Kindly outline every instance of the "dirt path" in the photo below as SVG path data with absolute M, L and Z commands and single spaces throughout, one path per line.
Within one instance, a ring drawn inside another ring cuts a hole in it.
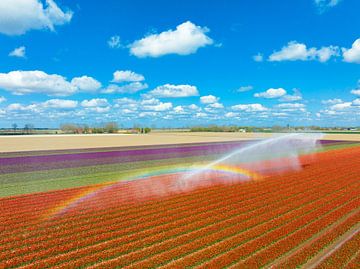
M 265 138 L 278 135 L 270 133 L 244 133 L 236 132 L 232 133 L 206 132 L 170 132 L 158 133 L 154 132 L 146 135 L 138 134 L 120 134 L 76 135 L 42 135 L 20 136 L 0 136 L 0 152 L 11 152 L 28 151 L 51 150 L 76 149 L 114 147 L 133 146 L 164 145 L 174 144 L 203 143 L 234 141 L 253 139 Z M 327 134 L 322 139 L 335 140 L 360 141 L 360 134 Z

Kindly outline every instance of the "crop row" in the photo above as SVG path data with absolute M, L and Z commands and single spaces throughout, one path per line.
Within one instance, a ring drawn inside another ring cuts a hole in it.
M 150 221 L 142 220 L 138 223 L 144 223 L 145 227 L 143 228 L 149 227 L 153 227 L 156 223 Z M 116 227 L 118 231 L 117 234 L 126 234 L 126 231 L 129 230 L 131 231 L 130 227 L 129 227 L 125 229 L 120 229 L 120 227 Z M 176 227 L 181 219 L 179 215 L 177 214 L 176 216 L 175 214 L 173 220 L 178 222 L 177 224 L 172 226 L 172 227 Z M 164 225 L 164 220 L 160 218 L 161 219 L 157 218 L 157 223 Z M 223 206 L 225 204 L 230 209 L 231 209 L 233 205 L 230 205 L 226 203 L 222 202 Z M 185 223 L 188 221 L 187 216 L 189 216 L 189 214 L 188 214 L 183 218 Z M 95 229 L 91 229 L 92 233 L 95 236 L 99 233 L 93 230 Z M 245 205 L 246 205 L 247 201 L 241 201 L 240 199 L 240 202 L 239 206 L 241 206 L 241 203 Z M 262 197 L 255 198 L 261 202 L 262 202 L 263 198 L 264 197 Z M 200 214 L 204 211 L 201 207 L 198 210 Z M 69 241 L 80 242 L 78 241 L 73 239 L 72 237 Z M 255 206 L 257 205 L 253 203 L 256 201 L 252 201 L 251 205 Z M 126 222 L 123 228 L 129 226 Z M 165 228 L 161 227 L 160 226 L 159 231 L 161 231 Z M 190 211 L 190 214 L 194 215 L 196 213 Z M 199 204 L 194 204 L 194 208 L 198 208 L 196 206 Z M 73 231 L 70 229 L 61 229 L 67 231 L 68 230 Z M 83 233 L 80 238 L 84 238 L 84 237 Z M 234 198 L 237 198 L 236 194 L 235 192 Z M 211 215 L 210 213 L 206 212 L 205 211 L 206 214 Z M 136 233 L 137 230 L 132 231 Z M 252 195 L 256 196 L 256 193 Z M 271 197 L 271 194 L 267 196 Z M 110 226 L 112 230 L 112 228 L 114 227 Z M 55 245 L 58 247 L 58 244 Z M 216 203 L 215 206 L 217 206 Z M 76 232 L 75 235 L 77 235 Z M 222 200 L 221 198 L 220 201 Z M 81 227 L 83 226 L 78 226 Z
M 176 193 L 159 198 L 146 183 L 156 185 L 156 180 L 168 189 L 175 178 L 160 176 L 147 181 L 116 184 L 109 188 L 105 187 L 92 198 L 77 202 L 61 215 L 55 216 L 49 219 L 43 219 L 49 209 L 81 193 L 85 188 L 0 200 L 2 207 L 0 222 L 2 236 L 0 243 L 0 267 L 50 267 L 61 268 L 90 266 L 96 268 L 126 267 L 133 268 L 156 267 L 161 266 L 171 268 L 190 266 L 208 267 L 227 266 L 259 267 L 267 265 L 283 256 L 291 258 L 275 265 L 281 265 L 291 261 L 296 265 L 303 264 L 342 235 L 351 229 L 359 219 L 359 212 L 355 210 L 360 207 L 358 175 L 360 171 L 358 150 L 338 151 L 333 154 L 319 154 L 319 158 L 314 162 L 301 159 L 309 164 L 302 171 L 269 177 L 263 180 L 229 185 L 211 185 L 185 193 Z M 356 253 L 352 252 L 346 262 L 350 266 L 357 261 Z M 151 190 L 147 195 L 142 197 L 142 186 Z
M 344 220 L 336 226 L 320 236 L 315 238 L 313 241 L 299 249 L 300 250 L 294 253 L 285 260 L 275 265 L 278 268 L 294 268 L 304 264 L 314 256 L 314 254 L 319 252 L 326 247 L 332 244 L 336 239 L 340 237 L 348 231 L 353 228 L 353 226 L 360 222 L 360 213 L 359 211 Z
M 115 250 L 112 246 L 107 252 L 102 251 L 96 255 L 92 255 L 94 260 L 99 259 L 99 255 L 103 259 L 108 255 L 114 254 L 118 255 L 122 255 L 121 260 L 124 262 L 128 262 L 133 261 L 135 257 L 142 258 L 160 251 L 167 251 L 175 246 L 181 245 L 181 240 L 185 240 L 185 243 L 190 240 L 200 236 L 203 237 L 216 232 L 220 229 L 229 228 L 239 225 L 241 223 L 254 223 L 253 218 L 257 218 L 266 219 L 266 215 L 264 216 L 268 211 L 268 207 L 261 210 L 260 212 L 259 210 L 246 214 L 242 214 L 234 216 L 228 216 L 224 214 L 220 214 L 213 218 L 209 224 L 209 220 L 201 220 L 191 223 L 187 226 L 183 227 L 178 227 L 169 231 L 168 233 L 160 233 L 158 236 L 154 235 L 147 238 L 140 239 L 140 242 L 135 241 L 131 244 L 128 243 L 121 247 L 117 247 Z M 117 259 L 117 264 L 124 265 L 120 261 L 120 259 Z M 90 261 L 89 257 L 84 257 L 84 260 Z M 141 247 L 136 250 L 136 246 Z M 147 246 L 143 250 L 142 246 Z M 282 210 L 286 210 L 283 207 Z M 277 212 L 271 212 L 274 214 Z M 167 237 L 166 234 L 170 234 Z
M 359 249 L 360 243 L 360 229 L 357 229 L 351 236 L 348 240 L 345 240 L 341 246 L 337 249 L 329 256 L 321 262 L 317 268 L 341 268 L 350 261 L 355 254 L 356 254 Z

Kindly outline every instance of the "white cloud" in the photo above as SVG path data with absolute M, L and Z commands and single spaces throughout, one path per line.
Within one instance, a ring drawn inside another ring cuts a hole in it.
M 240 92 L 244 92 L 249 91 L 253 89 L 253 86 L 249 85 L 247 86 L 242 86 L 240 87 L 235 91 Z
M 78 102 L 73 100 L 55 99 L 49 99 L 40 105 L 46 108 L 54 108 L 67 109 L 76 108 L 78 104 Z
M 186 55 L 194 53 L 200 48 L 209 45 L 213 44 L 213 40 L 205 34 L 210 31 L 205 27 L 196 26 L 196 25 L 189 21 L 187 21 L 177 26 L 176 30 L 170 30 L 163 32 L 159 34 L 152 34 L 134 42 L 134 43 L 130 45 L 130 53 L 138 57 L 159 57 L 168 54 L 173 54 Z
M 348 49 L 343 49 L 343 58 L 345 62 L 354 63 L 360 63 L 360 38 L 356 40 L 355 40 L 352 45 L 352 48 Z
M 253 60 L 257 62 L 262 62 L 263 60 L 263 55 L 260 53 L 257 54 L 253 56 Z
M 48 74 L 42 71 L 34 70 L 36 71 L 12 71 L 8 73 L 0 73 L 0 88 L 1 88 L 17 95 L 21 95 L 35 93 L 41 93 L 53 96 L 65 96 L 73 94 L 80 91 L 93 91 L 102 85 L 94 79 L 86 76 L 75 78 L 70 82 L 66 80 L 66 78 L 60 75 L 54 74 Z
M 176 106 L 175 108 L 174 106 L 174 110 L 173 108 L 174 112 L 181 114 L 183 114 L 185 111 L 183 107 L 181 106 Z
M 265 111 L 268 109 L 261 104 L 257 103 L 254 104 L 243 104 L 235 105 L 231 107 L 234 110 L 236 110 L 248 112 L 254 112 Z
M 147 117 L 157 117 L 158 115 L 158 113 L 156 112 L 141 112 L 140 114 L 139 112 L 139 116 L 140 118 Z
M 355 95 L 359 95 L 360 97 L 360 88 L 358 89 L 351 90 L 351 93 Z
M 200 98 L 200 102 L 204 104 L 210 104 L 215 103 L 219 101 L 219 97 L 217 97 L 212 95 L 208 95 L 206 96 L 201 96 Z
M 332 105 L 342 103 L 343 101 L 342 99 L 334 98 L 335 99 L 322 100 L 321 103 L 327 105 Z
M 317 6 L 320 12 L 324 12 L 325 10 L 329 8 L 334 7 L 340 3 L 342 1 L 340 0 L 314 0 L 315 5 Z
M 157 97 L 163 97 L 172 98 L 183 97 L 198 96 L 199 94 L 197 89 L 196 86 L 188 85 L 180 85 L 164 84 L 166 85 L 159 86 L 154 89 L 154 90 L 150 91 L 147 95 Z
M 117 93 L 125 93 L 132 94 L 144 89 L 147 89 L 148 87 L 149 86 L 145 83 L 138 82 L 135 82 L 131 83 L 119 86 L 119 85 L 114 84 L 110 84 L 106 89 L 102 90 L 102 93 L 108 93 L 106 94 Z
M 124 98 L 115 99 L 114 102 L 121 105 L 126 104 L 134 104 L 138 102 L 134 99 L 124 97 Z
M 93 78 L 88 76 L 84 76 L 80 77 L 77 77 L 72 79 L 71 82 L 72 85 L 80 90 L 85 91 L 95 91 L 99 89 L 102 86 L 100 82 L 99 82 Z
M 352 101 L 352 105 L 356 106 L 360 106 L 360 99 L 356 99 Z
M 118 82 L 116 83 L 125 82 L 137 82 L 145 80 L 144 76 L 140 74 L 138 74 L 132 71 L 128 70 L 122 71 L 118 70 L 113 73 L 113 78 L 112 82 Z
M 108 46 L 111 48 L 120 48 L 121 46 L 120 37 L 117 35 L 111 37 L 110 38 L 107 42 Z
M 296 109 L 305 108 L 305 105 L 300 103 L 285 103 L 277 105 L 278 108 L 292 109 Z
M 266 98 L 278 98 L 284 96 L 286 94 L 286 90 L 282 88 L 271 88 L 265 91 L 266 92 L 256 93 L 254 94 L 254 98 L 255 97 L 261 98 L 259 97 Z
M 14 57 L 25 58 L 26 56 L 26 50 L 25 46 L 21 46 L 21 47 L 16 48 L 8 54 L 10 55 L 8 56 Z
M 95 99 L 88 100 L 84 100 L 81 102 L 81 106 L 86 107 L 104 107 L 109 105 L 107 99 L 103 98 L 93 98 Z
M 70 22 L 74 13 L 70 10 L 65 11 L 61 10 L 53 0 L 45 0 L 45 7 L 41 0 L 0 0 L 0 33 L 8 35 L 21 35 L 30 30 L 49 29 L 53 32 L 56 25 L 62 25 Z
M 208 107 L 216 109 L 220 109 L 224 108 L 224 105 L 220 103 L 216 102 L 217 103 L 212 103 L 208 105 Z
M 188 109 L 195 110 L 201 110 L 201 108 L 194 104 L 192 104 L 188 106 L 190 108 Z
M 351 107 L 352 106 L 352 102 L 342 102 L 344 103 L 339 103 L 331 106 L 330 109 L 333 110 L 343 110 Z
M 233 112 L 229 112 L 225 114 L 225 117 L 230 118 L 237 117 L 238 115 L 238 114 Z
M 165 103 L 161 102 L 159 104 L 153 105 L 146 105 L 142 107 L 143 110 L 158 111 L 163 111 L 170 110 L 172 107 L 172 103 L 168 102 Z
M 86 108 L 90 111 L 97 113 L 105 113 L 110 111 L 110 106 L 106 106 L 108 107 L 94 107 Z
M 208 116 L 208 114 L 201 112 L 199 112 L 195 114 L 195 117 L 198 118 L 204 118 Z
M 143 105 L 155 105 L 160 104 L 160 100 L 155 98 L 151 98 L 149 99 L 145 99 L 140 101 L 140 104 Z
M 319 49 L 315 48 L 316 47 L 308 48 L 305 44 L 295 41 L 291 41 L 279 51 L 277 51 L 270 55 L 268 61 L 295 61 L 300 60 L 304 61 L 313 60 L 317 60 L 321 62 L 327 62 L 331 57 L 339 55 L 339 49 L 337 46 L 333 46 L 323 47 Z
M 302 100 L 302 96 L 301 92 L 297 89 L 293 89 L 294 94 L 292 95 L 287 94 L 281 97 L 280 101 L 289 102 L 298 101 Z
M 0 103 L 2 103 L 6 101 L 8 99 L 4 98 L 6 97 L 0 96 Z
M 19 103 L 13 103 L 9 105 L 8 105 L 6 109 L 6 110 L 11 111 L 22 111 L 33 110 L 33 106 L 25 106 Z

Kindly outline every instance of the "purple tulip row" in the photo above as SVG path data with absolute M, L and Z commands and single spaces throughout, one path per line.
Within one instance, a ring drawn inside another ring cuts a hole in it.
M 185 146 L 181 146 L 161 148 L 149 148 L 141 149 L 108 151 L 104 152 L 87 152 L 71 154 L 58 154 L 35 156 L 25 156 L 5 158 L 0 158 L 0 174 L 24 172 L 78 167 L 97 165 L 134 162 L 139 161 L 159 160 L 166 159 L 191 157 L 214 154 L 220 154 L 228 152 L 251 141 L 239 141 L 241 142 L 219 143 L 201 145 Z M 321 145 L 326 145 L 343 142 L 345 141 L 338 141 L 320 140 Z

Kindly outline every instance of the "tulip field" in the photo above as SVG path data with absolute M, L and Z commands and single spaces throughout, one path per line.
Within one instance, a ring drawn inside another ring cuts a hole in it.
M 245 145 L 250 141 L 158 146 L 70 150 L 0 153 L 0 268 L 226 268 L 360 268 L 360 147 L 358 143 L 322 140 L 323 150 L 300 156 L 301 169 L 279 173 L 257 171 L 250 174 L 246 169 L 219 167 L 205 177 L 199 174 L 199 186 L 187 189 L 173 187 L 183 168 L 195 163 L 202 164 L 217 158 L 235 147 Z M 226 170 L 247 175 L 247 180 L 229 180 L 229 175 L 223 172 Z

